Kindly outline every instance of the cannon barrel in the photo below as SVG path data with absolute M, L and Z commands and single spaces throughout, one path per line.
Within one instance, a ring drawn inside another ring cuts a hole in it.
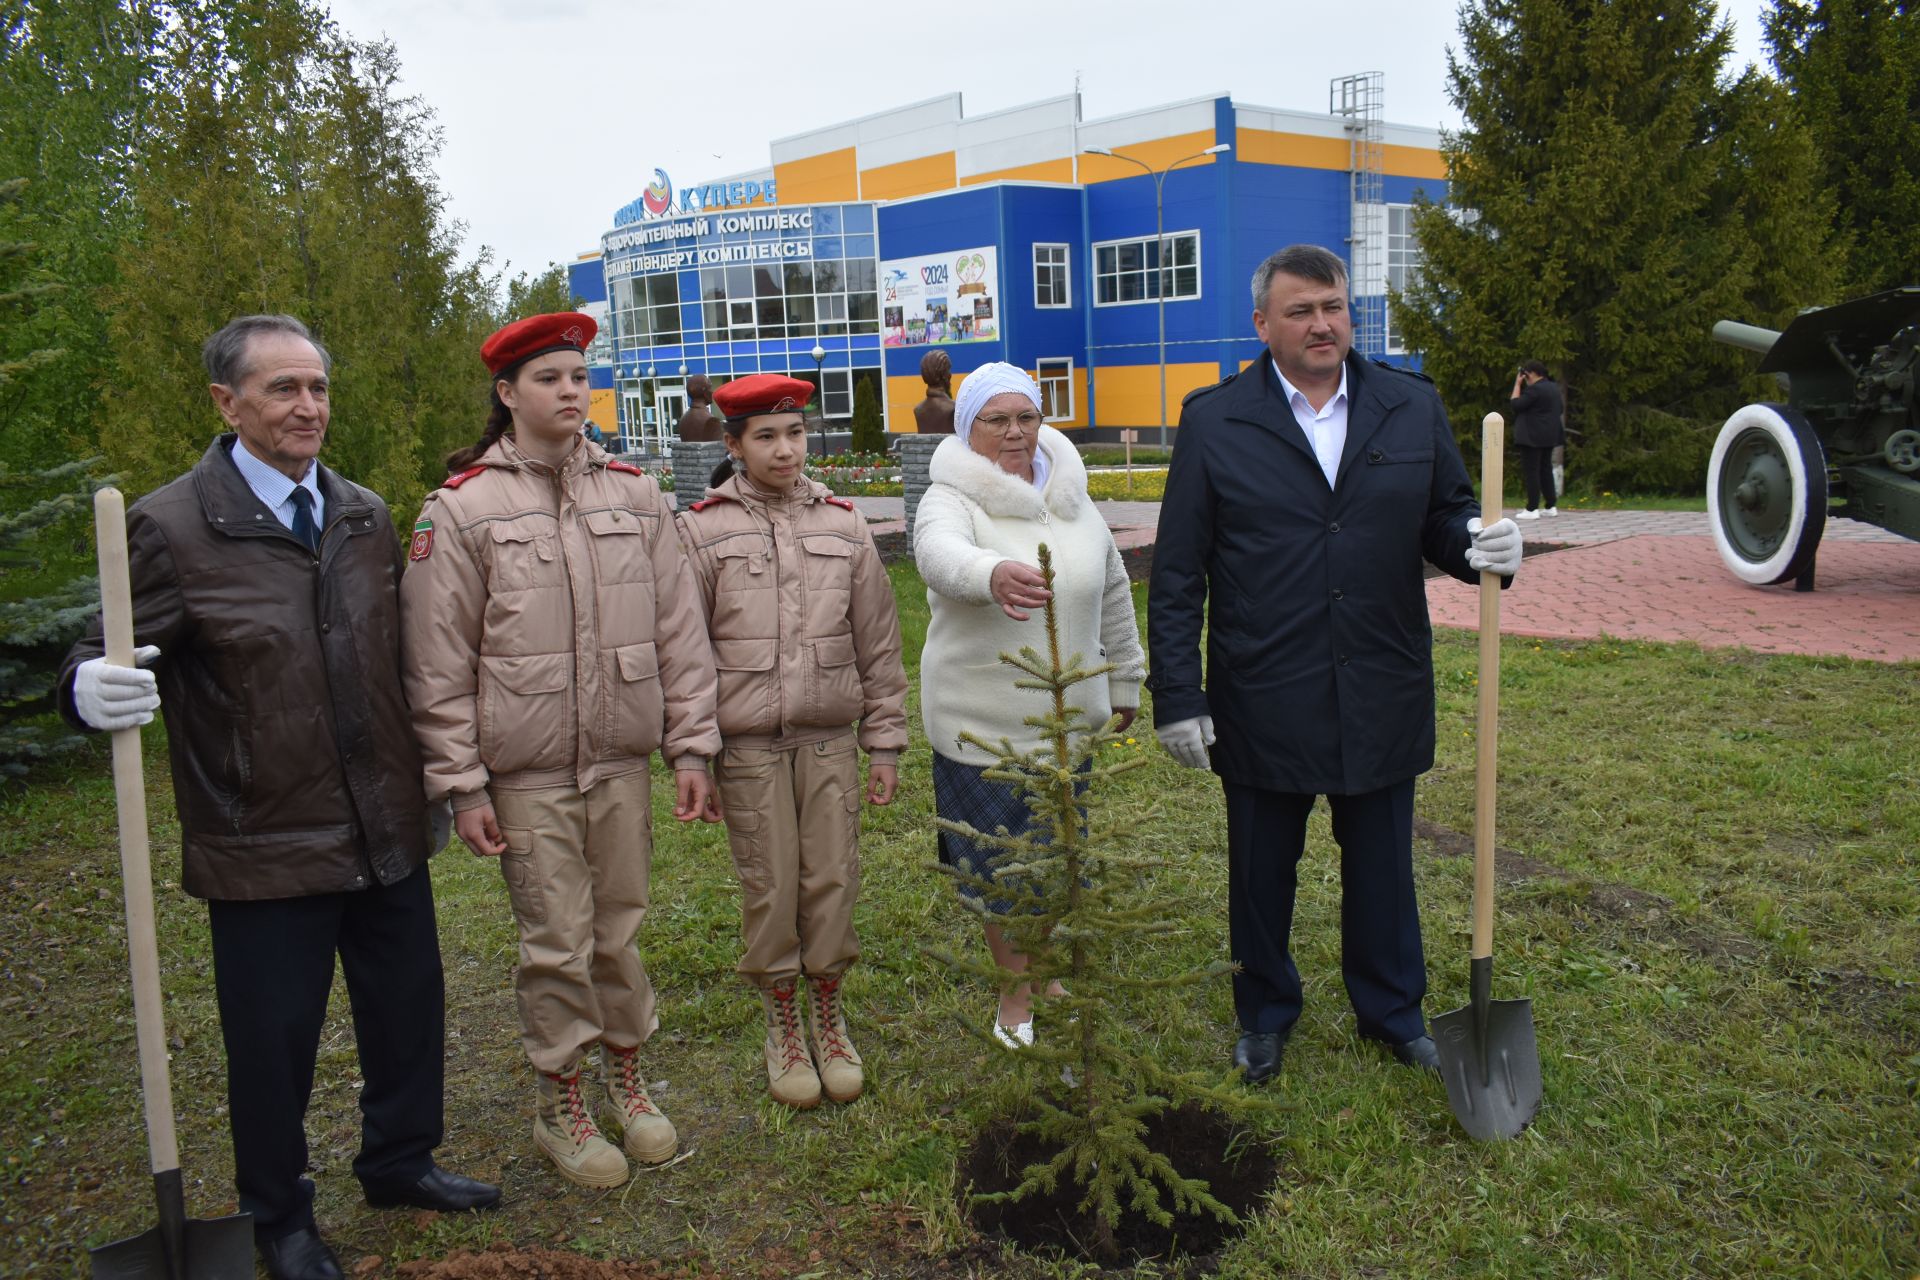
M 1712 330 L 1712 337 L 1721 342 L 1746 349 L 1763 355 L 1769 352 L 1781 335 L 1778 331 L 1730 320 L 1720 320 L 1715 323 Z

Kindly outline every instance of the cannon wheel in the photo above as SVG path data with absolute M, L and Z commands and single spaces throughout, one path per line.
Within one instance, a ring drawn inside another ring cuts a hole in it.
M 1710 522 L 1716 545 L 1729 570 L 1746 582 L 1765 586 L 1795 579 L 1812 566 L 1827 516 L 1828 488 L 1824 451 L 1816 432 L 1803 414 L 1788 405 L 1764 403 L 1743 406 L 1728 419 L 1716 441 L 1709 461 L 1707 494 Z

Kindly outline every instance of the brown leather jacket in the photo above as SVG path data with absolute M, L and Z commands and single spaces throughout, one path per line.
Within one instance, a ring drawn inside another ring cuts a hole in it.
M 401 687 L 397 589 L 402 563 L 392 523 L 380 497 L 320 467 L 325 523 L 317 558 L 265 508 L 231 461 L 232 434 L 219 437 L 191 471 L 136 502 L 128 513 L 135 642 L 161 648 L 157 667 L 182 838 L 182 883 L 188 894 L 215 899 L 272 899 L 358 889 L 403 879 L 428 858 L 426 804 L 419 783 L 419 756 Z M 62 672 L 61 707 L 68 720 L 82 727 L 71 702 L 75 667 L 104 650 L 98 618 L 68 655 Z
M 902 647 L 895 596 L 864 519 L 845 501 L 807 478 L 786 496 L 765 495 L 737 473 L 677 516 L 699 586 L 717 667 L 719 728 L 728 745 L 788 746 L 835 736 L 859 721 L 859 744 L 879 763 L 893 763 L 907 743 Z
M 401 588 L 406 686 L 425 763 L 426 792 L 434 799 L 451 794 L 456 810 L 487 803 L 487 786 L 576 786 L 585 792 L 599 779 L 646 769 L 648 754 L 661 747 L 677 767 L 703 768 L 720 746 L 714 718 L 714 671 L 693 580 L 662 494 L 654 480 L 583 439 L 559 470 L 525 457 L 507 436 L 488 449 L 475 468 L 451 478 L 424 503 Z

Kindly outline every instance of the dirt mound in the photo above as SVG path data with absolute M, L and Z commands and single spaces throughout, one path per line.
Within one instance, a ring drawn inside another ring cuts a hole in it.
M 1276 1178 L 1277 1162 L 1263 1146 L 1245 1141 L 1245 1135 L 1220 1114 L 1191 1103 L 1148 1120 L 1146 1145 L 1165 1154 L 1182 1175 L 1206 1180 L 1213 1196 L 1233 1210 L 1243 1223 L 1255 1215 Z M 970 1205 L 968 1215 L 983 1233 L 999 1232 L 1024 1249 L 1055 1248 L 1087 1259 L 1096 1234 L 1093 1217 L 1076 1207 L 1084 1191 L 1065 1179 L 1052 1194 L 1032 1194 L 1018 1201 Z M 1202 1275 L 1211 1270 L 1218 1252 L 1245 1228 L 1204 1215 L 1176 1214 L 1170 1227 L 1161 1227 L 1137 1213 L 1123 1218 L 1115 1234 L 1119 1259 L 1091 1259 L 1105 1264 L 1131 1266 L 1145 1260 L 1187 1258 Z M 958 1184 L 979 1194 L 1006 1191 L 1019 1184 L 1021 1171 L 1052 1156 L 1037 1140 L 1018 1132 L 1012 1120 L 1001 1120 L 984 1132 L 960 1163 Z
M 667 1263 L 639 1260 L 600 1260 L 578 1254 L 542 1248 L 522 1249 L 501 1243 L 480 1252 L 461 1250 L 441 1259 L 411 1261 L 395 1267 L 394 1274 L 404 1280 L 711 1280 L 720 1280 L 721 1275 L 687 1263 Z

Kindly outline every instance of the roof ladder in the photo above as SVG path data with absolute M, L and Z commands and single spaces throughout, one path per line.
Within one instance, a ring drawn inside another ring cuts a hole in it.
M 1350 229 L 1347 243 L 1353 304 L 1353 347 L 1363 356 L 1372 357 L 1384 354 L 1386 333 L 1386 240 L 1384 190 L 1384 74 L 1375 70 L 1331 79 L 1328 112 L 1342 119 L 1349 143 Z

